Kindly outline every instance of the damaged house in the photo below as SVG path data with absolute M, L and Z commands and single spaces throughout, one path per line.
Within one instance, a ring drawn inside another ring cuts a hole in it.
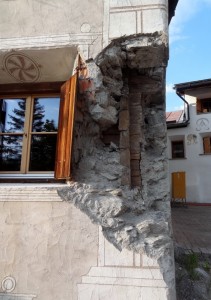
M 0 233 L 0 299 L 39 300 L 94 300 L 105 299 L 124 300 L 175 299 L 174 270 L 170 208 L 165 113 L 165 75 L 168 58 L 168 26 L 178 1 L 156 0 L 97 0 L 93 1 L 57 0 L 0 1 L 1 24 L 0 29 L 0 192 Z

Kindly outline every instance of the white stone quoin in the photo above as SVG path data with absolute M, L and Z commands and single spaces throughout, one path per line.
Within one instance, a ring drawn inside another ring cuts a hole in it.
M 89 272 L 89 273 L 82 277 L 82 282 L 78 286 L 78 300 L 97 300 L 104 296 L 107 299 L 123 300 L 132 299 L 140 299 L 147 300 L 156 297 L 156 299 L 161 300 L 166 298 L 167 291 L 167 287 L 156 261 L 149 258 L 145 255 L 138 254 L 131 251 L 125 250 L 119 252 L 113 245 L 106 241 L 102 234 L 101 229 L 99 229 L 99 246 L 98 267 L 92 267 Z

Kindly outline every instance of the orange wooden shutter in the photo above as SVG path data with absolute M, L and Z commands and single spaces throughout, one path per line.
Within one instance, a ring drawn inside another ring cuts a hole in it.
M 75 104 L 76 90 L 77 78 L 77 74 L 74 74 L 61 88 L 61 99 L 60 103 L 59 122 L 58 130 L 57 145 L 56 158 L 55 169 L 55 173 L 54 177 L 57 179 L 65 179 L 70 178 L 71 162 L 72 143 L 73 137 L 74 114 Z
M 200 99 L 197 99 L 196 107 L 197 113 L 201 113 L 202 111 L 202 104 Z
M 203 138 L 204 150 L 205 155 L 207 153 L 211 153 L 210 141 L 210 137 L 205 137 Z

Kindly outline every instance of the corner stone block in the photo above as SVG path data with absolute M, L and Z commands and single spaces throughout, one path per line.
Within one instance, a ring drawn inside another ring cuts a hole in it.
M 127 35 L 136 34 L 136 13 L 134 12 L 124 12 L 122 13 L 114 13 L 110 14 L 110 23 L 109 34 L 109 38 L 114 38 L 119 37 L 123 35 Z
M 120 164 L 126 167 L 130 167 L 130 150 L 128 149 L 123 149 L 125 150 L 121 150 L 120 155 Z
M 124 97 L 126 96 L 122 97 L 121 96 L 120 107 L 120 111 L 124 110 L 128 110 L 129 108 L 129 102 L 128 97 Z
M 127 131 L 122 131 L 120 134 L 120 149 L 129 149 L 130 147 L 130 143 L 129 130 L 125 130 Z
M 131 177 L 130 168 L 126 167 L 124 167 L 122 171 L 121 184 L 123 185 L 130 186 L 131 184 Z
M 123 110 L 125 111 L 121 111 L 119 114 L 119 130 L 121 131 L 129 129 L 129 111 L 127 110 Z
M 142 111 L 140 107 L 138 106 L 133 106 L 135 107 L 130 107 L 130 116 L 131 122 L 129 123 L 134 124 L 141 124 L 142 118 Z

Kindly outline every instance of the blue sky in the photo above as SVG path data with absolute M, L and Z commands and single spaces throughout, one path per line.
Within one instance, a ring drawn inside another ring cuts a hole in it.
M 170 57 L 167 70 L 166 87 L 166 97 L 167 101 L 166 106 L 166 110 L 169 111 L 177 110 L 181 109 L 182 102 L 175 92 L 172 88 L 174 84 L 211 78 L 211 4 L 211 0 L 179 0 L 175 15 L 172 20 L 169 28 L 170 40 Z

